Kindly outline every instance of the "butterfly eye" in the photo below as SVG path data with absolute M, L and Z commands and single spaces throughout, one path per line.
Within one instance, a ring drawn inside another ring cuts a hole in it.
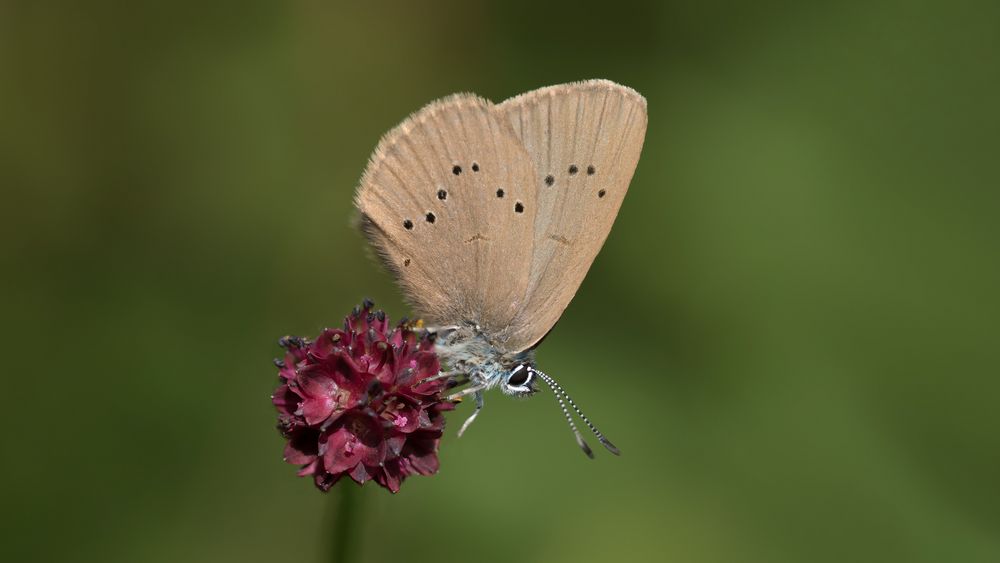
M 508 378 L 507 383 L 509 386 L 513 386 L 518 387 L 525 385 L 528 381 L 530 377 L 529 370 L 523 369 L 515 373 L 514 373 Z

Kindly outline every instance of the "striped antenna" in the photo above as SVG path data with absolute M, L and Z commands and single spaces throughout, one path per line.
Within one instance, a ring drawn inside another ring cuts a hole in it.
M 576 438 L 578 444 L 583 451 L 588 457 L 593 458 L 593 452 L 584 440 L 566 406 L 567 402 L 597 438 L 602 445 L 609 451 L 615 455 L 620 455 L 620 450 L 609 441 L 591 422 L 561 386 L 546 374 L 530 366 L 528 369 L 531 373 L 538 375 L 548 385 L 555 395 L 564 414 Z

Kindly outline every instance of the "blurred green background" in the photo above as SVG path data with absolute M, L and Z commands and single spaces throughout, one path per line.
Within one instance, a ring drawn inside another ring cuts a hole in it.
M 576 298 L 539 353 L 540 366 L 557 377 L 625 453 L 588 461 L 579 453 L 550 394 L 517 403 L 495 393 L 466 438 L 453 437 L 467 405 L 452 416 L 439 476 L 408 480 L 399 496 L 365 486 L 363 561 L 1000 562 L 1000 383 L 998 375 L 1000 9 L 996 2 L 713 2 L 696 3 L 378 3 L 339 5 L 316 2 L 3 2 L 0 6 L 0 236 L 5 391 L 0 558 L 6 561 L 316 561 L 322 558 L 335 491 L 323 496 L 284 463 L 270 400 L 279 335 L 313 335 L 369 295 L 395 318 L 408 313 L 388 275 L 372 262 L 350 223 L 352 190 L 380 135 L 423 104 L 454 91 L 473 91 L 497 101 L 543 85 L 602 76 L 628 85 L 648 97 L 649 126 L 644 153 L 617 224 Z

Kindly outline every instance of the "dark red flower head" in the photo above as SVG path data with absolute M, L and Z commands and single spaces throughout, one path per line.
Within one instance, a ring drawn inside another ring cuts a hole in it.
M 454 403 L 445 399 L 446 379 L 427 380 L 438 374 L 440 367 L 431 338 L 403 324 L 391 329 L 383 310 L 373 311 L 373 303 L 367 301 L 345 318 L 344 329 L 325 329 L 314 342 L 296 337 L 283 337 L 279 343 L 286 351 L 284 360 L 274 360 L 279 369 L 280 384 L 271 399 L 278 410 L 278 429 L 287 440 L 284 456 L 287 462 L 301 466 L 299 476 L 312 475 L 317 487 L 326 491 L 346 474 L 360 485 L 371 479 L 395 494 L 404 478 L 412 474 L 431 475 L 439 468 L 437 452 L 445 421 L 443 413 L 454 408 Z

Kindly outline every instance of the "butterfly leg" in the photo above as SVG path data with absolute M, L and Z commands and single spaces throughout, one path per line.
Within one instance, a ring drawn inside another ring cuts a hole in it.
M 451 378 L 459 375 L 463 375 L 458 371 L 445 371 L 433 376 L 427 377 L 420 382 L 436 381 L 435 380 Z
M 475 408 L 473 412 L 466 420 L 463 424 L 458 433 L 458 436 L 461 437 L 465 430 L 470 426 L 484 406 L 483 391 L 480 389 L 474 393 L 476 402 Z
M 469 395 L 473 395 L 482 391 L 486 388 L 484 385 L 475 385 L 462 390 L 452 394 L 446 397 L 446 400 L 451 401 L 460 400 Z

